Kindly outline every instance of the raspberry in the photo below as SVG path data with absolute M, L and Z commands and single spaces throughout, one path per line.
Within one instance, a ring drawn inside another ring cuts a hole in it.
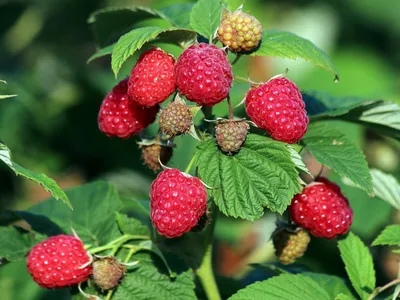
M 141 131 L 149 125 L 154 122 L 159 109 L 158 104 L 157 106 L 149 107 L 141 106 L 130 99 L 127 94 L 127 80 L 123 80 L 109 93 L 102 103 L 98 117 L 98 121 L 99 129 L 108 136 L 114 136 L 122 138 L 127 138 Z
M 325 178 L 319 178 L 317 182 L 312 183 L 303 189 L 302 193 L 295 196 L 292 201 L 289 210 L 292 220 L 299 225 L 309 230 L 311 234 L 317 237 L 322 237 L 332 239 L 338 235 L 342 235 L 348 232 L 352 223 L 353 213 L 348 201 L 346 197 L 342 194 L 340 189 L 337 185 Z
M 227 97 L 232 81 L 232 68 L 224 51 L 216 46 L 203 43 L 197 45 L 193 45 L 184 51 L 178 59 L 175 68 L 175 81 L 180 93 L 186 96 L 189 101 L 195 102 L 200 105 L 208 106 L 212 106 L 220 102 Z
M 258 127 L 267 131 L 273 139 L 291 144 L 297 142 L 303 137 L 307 130 L 307 126 L 309 121 L 306 114 L 305 105 L 302 99 L 302 96 L 299 90 L 293 82 L 283 77 L 279 77 L 273 79 L 266 83 L 260 85 L 259 87 L 251 89 L 246 96 L 245 102 L 247 114 Z
M 258 46 L 261 40 L 262 36 L 262 27 L 259 21 L 255 17 L 245 13 L 240 10 L 233 12 L 226 10 L 221 19 L 221 22 L 217 31 L 219 40 L 233 52 L 247 52 L 252 50 Z
M 294 233 L 284 230 L 275 235 L 273 239 L 274 244 L 276 252 L 276 256 L 277 256 L 282 264 L 291 264 L 295 262 L 298 258 L 302 257 L 307 249 L 308 245 L 310 241 L 310 237 L 308 233 L 304 230 L 300 230 Z
M 239 150 L 243 144 L 246 138 L 248 130 L 249 130 L 249 126 L 245 120 L 223 120 L 217 122 L 216 129 L 216 139 L 218 144 L 223 152 L 229 152 L 227 153 L 235 152 Z
M 146 144 L 140 145 L 140 146 L 142 150 L 142 155 L 141 157 L 145 164 L 145 165 L 151 169 L 155 172 L 159 171 L 162 168 L 159 162 L 159 157 L 162 163 L 162 164 L 166 164 L 170 159 L 173 153 L 173 148 L 171 147 L 162 145 L 158 143 L 152 143 L 154 144 L 144 145 Z
M 59 288 L 71 285 L 75 285 L 88 279 L 93 269 L 90 264 L 82 268 L 82 266 L 90 262 L 91 259 L 87 253 L 81 240 L 73 236 L 65 235 L 57 235 L 49 238 L 33 247 L 30 252 L 27 259 L 27 268 L 34 281 L 44 288 Z
M 207 205 L 207 195 L 206 190 L 202 182 L 197 178 L 186 175 L 177 169 L 168 169 L 161 172 L 152 184 L 150 193 L 151 205 L 151 218 L 152 222 L 159 234 L 166 236 L 168 238 L 173 238 L 178 237 L 187 232 L 197 225 L 200 219 L 206 211 Z
M 153 106 L 162 102 L 168 98 L 176 89 L 174 78 L 174 69 L 175 59 L 170 55 L 158 48 L 154 48 L 142 53 L 137 63 L 132 70 L 129 80 L 128 87 L 128 94 L 134 101 L 143 106 Z
M 192 118 L 192 114 L 189 108 L 182 99 L 181 101 L 176 101 L 170 102 L 166 108 L 161 111 L 159 118 L 159 125 L 160 129 L 168 138 L 179 135 L 187 133 L 190 129 L 190 128 L 193 123 Z
M 113 257 L 104 257 L 99 259 L 98 259 L 93 262 L 93 279 L 96 284 L 102 291 L 111 289 L 118 285 L 120 280 L 126 272 L 126 268 L 119 262 Z

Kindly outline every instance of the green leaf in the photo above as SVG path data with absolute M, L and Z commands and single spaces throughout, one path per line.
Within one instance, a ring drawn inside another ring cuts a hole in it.
M 290 152 L 291 158 L 293 162 L 298 170 L 304 172 L 312 177 L 312 175 L 309 170 L 306 166 L 301 156 L 292 146 L 288 145 L 287 146 Z
M 193 280 L 193 275 L 191 271 L 187 271 L 176 276 L 176 278 L 171 279 L 168 275 L 161 273 L 154 263 L 150 255 L 146 254 L 142 255 L 135 255 L 134 259 L 140 261 L 138 267 L 133 271 L 127 273 L 123 278 L 121 283 L 118 287 L 113 296 L 113 300 L 124 300 L 128 299 L 143 300 L 147 299 L 158 300 L 172 299 L 181 300 L 192 300 L 197 299 L 194 292 L 195 286 Z
M 372 257 L 368 249 L 364 244 L 359 237 L 350 232 L 346 238 L 338 242 L 339 249 L 346 269 L 346 271 L 355 290 L 362 299 L 368 299 L 369 295 L 375 288 L 376 283 L 375 272 Z
M 133 218 L 129 218 L 127 215 L 123 214 L 117 213 L 117 219 L 118 225 L 120 229 L 123 234 L 140 235 L 150 235 L 150 231 L 149 231 L 148 227 L 144 226 L 139 220 Z
M 4 162 L 16 175 L 20 175 L 30 180 L 39 184 L 47 191 L 51 193 L 56 200 L 60 200 L 66 204 L 72 209 L 72 206 L 67 196 L 64 191 L 60 188 L 54 180 L 46 176 L 45 174 L 41 174 L 30 171 L 15 163 L 11 159 L 11 153 L 8 147 L 2 143 L 0 143 L 0 160 Z
M 351 300 L 355 299 L 354 297 L 350 297 L 347 295 L 341 293 L 341 294 L 338 295 L 333 299 L 338 300 Z
M 99 181 L 68 190 L 66 192 L 74 207 L 74 211 L 63 209 L 56 204 L 56 202 L 50 199 L 31 208 L 26 212 L 19 212 L 17 213 L 29 223 L 34 226 L 37 221 L 37 217 L 42 217 L 47 216 L 48 219 L 57 225 L 65 232 L 71 234 L 73 228 L 85 244 L 90 244 L 93 246 L 100 246 L 105 244 L 120 235 L 116 219 L 116 213 L 120 210 L 122 206 L 118 193 L 113 186 L 105 182 Z
M 32 233 L 27 232 L 21 229 L 14 227 L 0 227 L 0 237 L 1 235 L 0 244 L 0 258 L 4 258 L 10 261 L 15 261 L 24 258 L 31 248 L 36 242 Z
M 335 97 L 322 92 L 308 92 L 303 95 L 303 99 L 306 104 L 306 108 L 311 122 L 323 120 L 330 120 L 337 119 L 363 125 L 381 134 L 388 135 L 400 140 L 400 106 L 397 104 L 380 100 L 376 101 L 368 101 L 365 99 L 357 97 Z
M 340 132 L 323 123 L 317 123 L 309 125 L 307 132 L 302 141 L 315 157 L 318 162 L 336 171 L 339 175 L 347 177 L 370 195 L 374 194 L 371 175 L 364 155 L 360 149 L 344 135 Z
M 290 59 L 296 59 L 300 58 L 305 60 L 334 74 L 335 76 L 335 81 L 339 79 L 338 73 L 335 66 L 328 55 L 322 50 L 308 40 L 301 37 L 295 34 L 287 32 L 274 30 L 267 31 L 263 31 L 261 44 L 257 50 L 250 55 L 255 56 L 275 56 Z
M 222 6 L 219 0 L 199 0 L 195 5 L 192 10 L 190 16 L 190 23 L 192 28 L 201 35 L 211 41 L 219 25 Z
M 91 14 L 88 20 L 92 27 L 97 42 L 100 47 L 104 47 L 113 43 L 122 35 L 130 30 L 138 23 L 150 19 L 163 17 L 155 10 L 144 7 L 109 7 L 111 8 L 100 9 Z
M 400 244 L 400 225 L 390 225 L 385 228 L 381 233 L 374 241 L 372 244 L 373 246 L 382 245 L 399 246 Z
M 315 281 L 328 293 L 331 298 L 335 298 L 338 294 L 342 294 L 350 299 L 354 299 L 354 297 L 346 282 L 343 278 L 331 275 L 317 273 L 309 272 L 305 272 L 301 275 L 307 276 L 311 278 Z
M 119 39 L 112 52 L 112 59 L 111 64 L 115 75 L 117 76 L 122 64 L 126 61 L 128 57 L 132 55 L 138 50 L 142 48 L 144 44 L 157 38 L 159 42 L 164 40 L 174 42 L 177 44 L 184 43 L 194 38 L 195 34 L 194 32 L 186 29 L 172 28 L 167 29 L 158 27 L 143 27 L 141 28 L 133 30 L 124 35 Z
M 111 55 L 114 48 L 116 44 L 116 43 L 113 44 L 108 46 L 104 48 L 100 49 L 96 52 L 88 59 L 87 63 L 89 63 L 96 59 L 107 55 Z
M 385 173 L 377 169 L 370 169 L 370 173 L 372 177 L 372 182 L 374 189 L 375 195 L 397 209 L 400 209 L 400 184 L 394 176 Z M 358 187 L 351 182 L 343 178 L 344 183 L 350 186 Z
M 266 299 L 271 300 L 283 300 L 281 299 L 290 300 L 326 300 L 331 299 L 327 293 L 315 281 L 309 277 L 301 275 L 285 274 L 260 282 L 257 282 L 248 286 L 244 289 L 240 290 L 228 300 L 262 300 Z
M 162 15 L 165 20 L 168 20 L 171 25 L 177 27 L 190 29 L 190 16 L 189 12 L 193 9 L 194 4 L 192 3 L 178 3 L 180 4 L 175 4 L 158 10 L 159 14 Z
M 275 212 L 283 213 L 289 204 L 293 196 L 301 190 L 295 165 L 291 159 L 289 150 L 284 143 L 277 142 L 265 137 L 249 134 L 243 147 L 236 155 L 231 156 L 223 154 L 218 148 L 214 139 L 207 139 L 200 144 L 196 153 L 196 162 L 201 179 L 209 186 L 213 188 L 210 192 L 221 212 L 228 216 L 238 217 L 252 221 L 263 216 L 264 206 Z

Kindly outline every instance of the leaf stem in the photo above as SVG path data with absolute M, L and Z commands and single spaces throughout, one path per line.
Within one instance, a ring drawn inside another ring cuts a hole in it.
M 110 242 L 109 244 L 91 249 L 87 250 L 92 254 L 93 254 L 101 252 L 109 249 L 113 249 L 112 254 L 116 254 L 114 253 L 125 243 L 130 240 L 137 239 L 141 239 L 145 240 L 150 239 L 150 236 L 140 235 L 124 235 Z
M 105 300 L 110 300 L 112 296 L 114 290 L 109 290 L 109 292 L 108 292 L 106 297 Z
M 212 217 L 211 215 L 212 221 L 208 226 L 206 230 L 205 244 L 206 246 L 205 252 L 200 266 L 195 272 L 199 278 L 202 285 L 206 294 L 208 300 L 221 300 L 221 299 L 215 279 L 212 266 L 212 247 L 213 237 L 216 220 L 215 206 L 211 206 Z
M 400 284 L 400 278 L 399 278 L 390 282 L 382 287 L 377 287 L 372 293 L 369 297 L 368 300 L 371 300 L 375 298 L 378 294 L 395 285 Z
M 195 154 L 191 159 L 189 163 L 184 172 L 184 173 L 189 174 L 190 171 L 192 167 L 196 157 Z
M 232 120 L 234 119 L 232 104 L 231 103 L 230 95 L 228 92 L 227 100 L 229 111 L 229 119 Z
M 205 119 L 211 120 L 214 119 L 214 116 L 212 112 L 212 107 L 204 106 L 201 109 L 204 115 Z M 213 127 L 213 123 L 204 121 L 204 123 L 203 123 L 206 130 L 210 133 L 212 133 Z

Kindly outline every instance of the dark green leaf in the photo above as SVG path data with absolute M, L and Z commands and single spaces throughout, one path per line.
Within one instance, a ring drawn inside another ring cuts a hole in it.
M 190 15 L 189 13 L 192 9 L 194 5 L 193 3 L 178 3 L 180 4 L 175 4 L 161 9 L 158 11 L 164 18 L 164 19 L 168 20 L 171 25 L 177 27 L 190 29 Z
M 127 273 L 123 278 L 122 282 L 118 287 L 113 297 L 114 300 L 118 300 L 135 299 L 139 300 L 143 299 L 162 300 L 168 299 L 185 300 L 192 300 L 197 299 L 194 292 L 193 273 L 189 271 L 180 274 L 175 278 L 170 278 L 167 274 L 160 273 L 159 269 L 155 266 L 151 256 L 147 254 L 139 254 L 132 257 L 136 260 L 139 260 L 140 262 L 137 268 Z
M 344 135 L 340 132 L 323 123 L 316 123 L 310 125 L 307 132 L 302 141 L 320 163 L 336 171 L 339 175 L 347 177 L 369 194 L 373 195 L 374 191 L 373 189 L 372 180 L 366 160 L 364 155 L 360 149 Z
M 93 246 L 98 246 L 103 245 L 120 235 L 117 224 L 115 212 L 118 212 L 122 206 L 119 196 L 115 188 L 106 182 L 93 182 L 95 183 L 86 184 L 76 188 L 71 189 L 66 192 L 69 197 L 74 208 L 74 212 L 68 209 L 63 209 L 57 205 L 55 201 L 48 200 L 35 206 L 28 210 L 30 216 L 20 212 L 21 216 L 34 226 L 36 219 L 31 217 L 34 216 L 44 218 L 46 215 L 48 219 L 56 224 L 66 233 L 72 233 L 72 228 L 76 231 L 85 244 L 90 244 Z
M 173 42 L 177 44 L 185 43 L 189 40 L 194 39 L 194 32 L 186 29 L 170 28 L 167 29 L 158 27 L 144 27 L 133 30 L 124 35 L 119 39 L 112 52 L 112 59 L 111 64 L 116 77 L 122 65 L 127 59 L 128 57 L 132 55 L 138 50 L 142 48 L 144 44 L 157 38 L 158 38 L 158 41 L 164 41 L 164 39 L 170 42 Z
M 372 245 L 374 246 L 378 245 L 382 245 L 399 246 L 400 244 L 400 225 L 390 225 L 385 228 L 382 232 L 374 241 Z
M 350 232 L 347 237 L 338 243 L 341 256 L 345 265 L 346 271 L 354 288 L 362 299 L 367 299 L 371 293 L 375 288 L 376 281 L 375 276 L 375 272 L 372 257 L 368 249 L 364 244 L 359 237 Z
M 199 174 L 202 180 L 209 186 L 213 188 L 210 192 L 214 197 L 215 201 L 221 212 L 229 216 L 238 217 L 250 220 L 255 220 L 263 215 L 264 206 L 275 212 L 283 213 L 294 195 L 301 190 L 296 169 L 286 145 L 258 135 L 249 134 L 243 147 L 238 154 L 231 156 L 226 155 L 221 152 L 213 139 L 207 139 L 199 145 L 196 155 Z
M 319 92 L 308 92 L 303 95 L 303 99 L 306 104 L 307 114 L 311 116 L 310 121 L 329 120 L 338 119 L 363 125 L 382 134 L 391 136 L 397 139 L 400 139 L 400 108 L 398 104 L 377 100 L 379 101 L 369 101 L 365 99 L 357 97 L 339 97 L 331 96 L 325 93 Z
M 11 153 L 8 147 L 2 143 L 0 143 L 0 159 L 12 170 L 13 170 L 16 175 L 20 175 L 30 180 L 39 184 L 47 191 L 51 193 L 56 200 L 60 200 L 68 205 L 72 209 L 71 204 L 67 196 L 61 188 L 57 184 L 54 180 L 48 177 L 44 174 L 41 174 L 30 171 L 15 163 L 11 159 Z
M 14 227 L 0 227 L 0 258 L 4 258 L 9 261 L 13 261 L 21 259 L 25 257 L 29 251 L 32 246 L 37 242 L 34 237 L 33 233 L 30 233 L 18 228 Z
M 115 42 L 122 35 L 132 29 L 134 25 L 142 21 L 154 18 L 161 18 L 161 15 L 156 11 L 152 9 L 144 7 L 127 7 L 123 8 L 119 7 L 112 7 L 99 10 L 93 13 L 90 17 L 88 21 L 92 26 L 97 43 L 101 47 L 107 46 Z
M 117 213 L 117 221 L 120 229 L 123 234 L 138 235 L 150 235 L 150 231 L 149 231 L 148 227 L 144 226 L 141 222 L 133 218 L 129 218 L 127 215 L 123 214 Z
M 216 0 L 199 0 L 194 6 L 190 15 L 190 24 L 193 29 L 201 35 L 208 39 L 208 40 L 212 40 L 219 24 L 222 7 L 220 1 Z
M 327 300 L 332 299 L 322 287 L 317 284 L 314 280 L 309 277 L 301 275 L 284 274 L 261 282 L 257 282 L 248 286 L 232 296 L 228 300 L 283 300 L 281 299 L 290 300 Z
M 300 58 L 305 60 L 334 74 L 335 76 L 335 80 L 338 80 L 338 73 L 335 66 L 328 55 L 310 41 L 292 33 L 274 30 L 267 31 L 263 31 L 262 39 L 260 47 L 256 51 L 251 54 L 254 56 L 275 56 L 283 58 L 294 59 Z

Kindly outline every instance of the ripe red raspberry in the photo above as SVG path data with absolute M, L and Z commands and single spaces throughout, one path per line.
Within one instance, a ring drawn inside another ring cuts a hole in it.
M 149 125 L 154 122 L 160 106 L 147 107 L 139 105 L 130 99 L 127 94 L 127 84 L 128 80 L 123 80 L 116 86 L 112 90 L 103 101 L 98 117 L 98 121 L 99 129 L 108 136 L 114 136 L 122 138 L 127 138 L 141 131 Z
M 178 59 L 175 68 L 175 81 L 180 93 L 186 96 L 189 101 L 195 102 L 200 105 L 208 106 L 212 106 L 220 102 L 227 97 L 232 81 L 232 68 L 224 51 L 216 46 L 203 43 L 197 45 L 193 45 L 184 51 Z
M 159 234 L 163 235 L 169 238 L 173 238 L 178 237 L 189 231 L 198 224 L 199 220 L 206 212 L 207 204 L 207 195 L 206 190 L 202 182 L 197 178 L 186 175 L 177 169 L 166 169 L 160 173 L 151 186 L 150 196 L 151 202 L 151 218 L 152 222 Z
M 128 87 L 128 94 L 134 101 L 143 106 L 153 106 L 162 102 L 168 98 L 176 89 L 174 78 L 174 68 L 175 60 L 172 56 L 160 49 L 153 48 L 142 53 L 137 63 L 132 70 L 129 80 Z
M 302 257 L 307 249 L 308 245 L 310 241 L 310 237 L 306 230 L 300 230 L 296 232 L 291 232 L 284 230 L 274 236 L 273 241 L 275 247 L 275 251 L 276 255 L 279 259 L 282 264 L 291 264 L 295 262 L 298 258 Z
M 75 285 L 88 279 L 93 269 L 90 264 L 83 268 L 81 267 L 91 261 L 91 259 L 86 251 L 82 242 L 77 237 L 66 235 L 59 235 L 53 236 L 33 247 L 30 252 L 27 259 L 27 268 L 34 281 L 44 288 L 59 288 L 71 285 Z
M 262 37 L 262 27 L 259 21 L 255 17 L 250 15 L 243 12 L 240 9 L 232 13 L 228 10 L 222 15 L 221 22 L 217 31 L 219 40 L 221 41 L 224 46 L 228 46 L 230 51 L 237 52 L 247 52 L 252 50 L 257 47 Z
M 303 189 L 302 193 L 295 196 L 292 201 L 289 210 L 292 220 L 299 225 L 309 230 L 311 234 L 317 237 L 322 237 L 331 239 L 337 236 L 347 233 L 351 226 L 353 217 L 353 212 L 346 197 L 342 194 L 340 189 L 337 185 L 325 178 L 319 178 L 317 182 L 312 183 Z
M 267 131 L 273 139 L 291 144 L 295 143 L 301 139 L 307 131 L 307 127 L 309 120 L 306 114 L 305 105 L 302 99 L 302 95 L 296 85 L 291 81 L 286 78 L 280 77 L 273 79 L 266 83 L 260 85 L 259 87 L 253 88 L 247 94 L 245 102 L 247 114 L 258 127 Z

